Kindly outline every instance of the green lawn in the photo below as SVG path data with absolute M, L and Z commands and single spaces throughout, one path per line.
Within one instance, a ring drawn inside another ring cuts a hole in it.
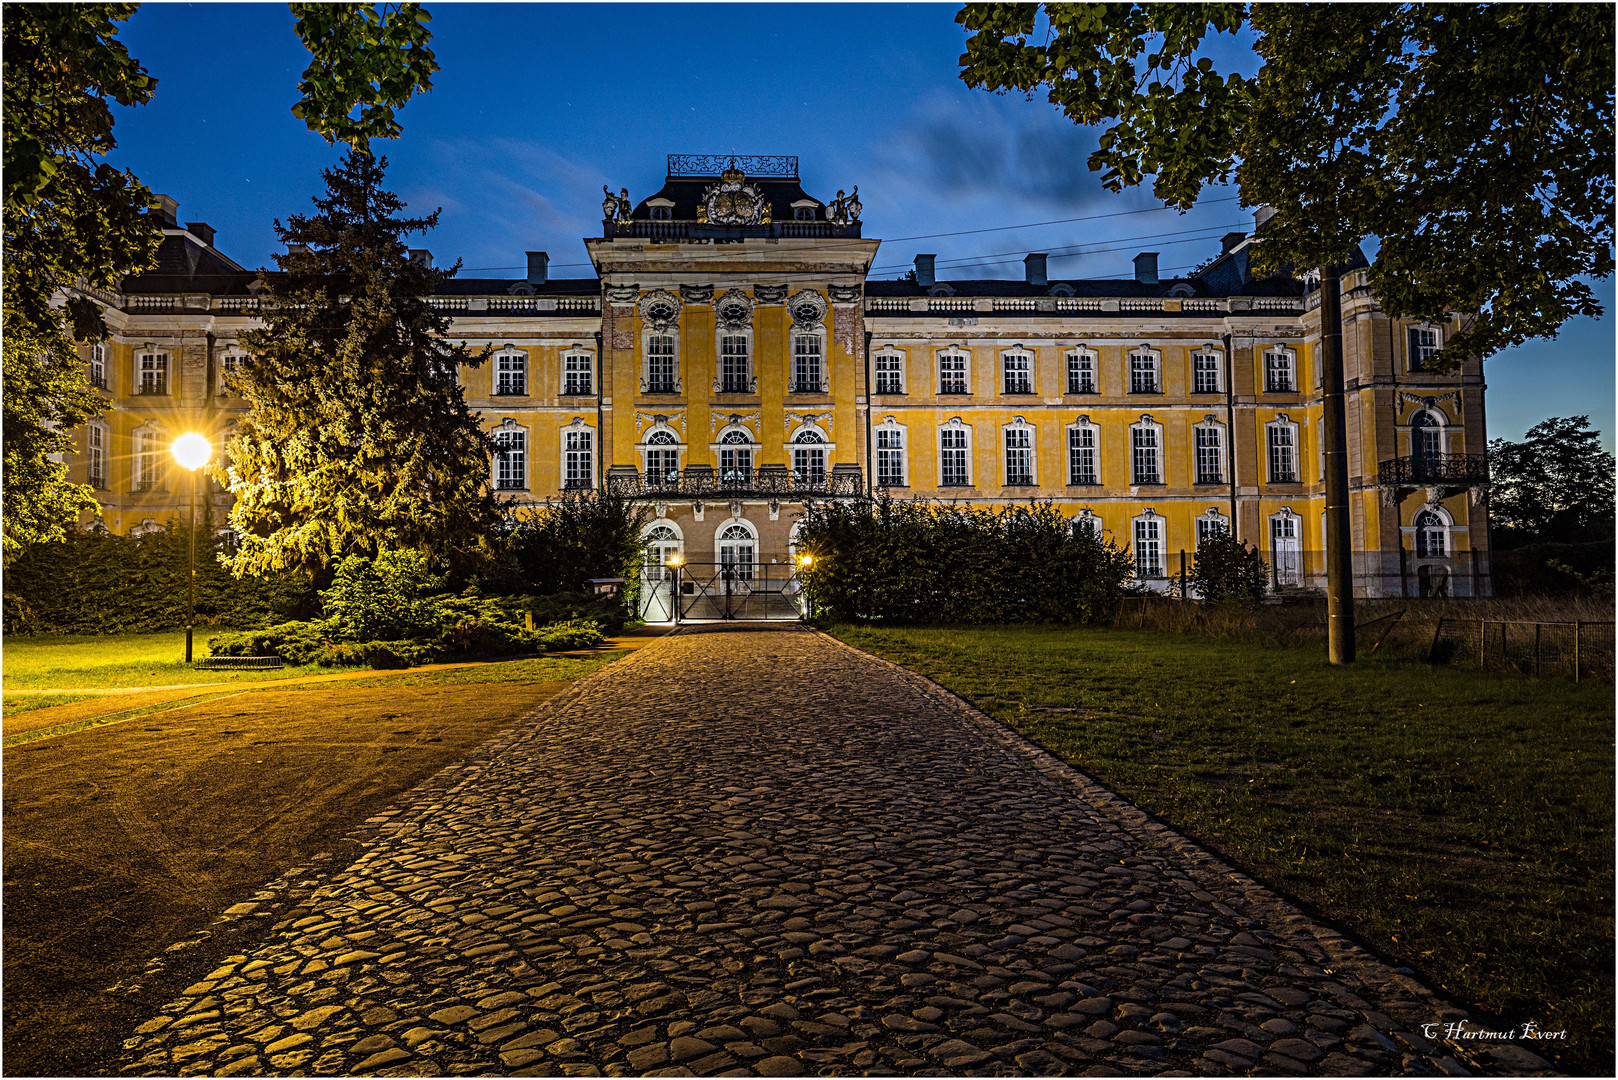
M 1396 664 L 1331 669 L 1319 648 L 1293 649 L 1124 630 L 1026 627 L 943 629 L 836 628 L 837 637 L 932 678 L 1275 888 L 1411 968 L 1442 993 L 1498 1019 L 1570 1032 L 1560 1067 L 1575 1073 L 1613 1075 L 1614 708 L 1612 687 Z
M 4 643 L 3 681 L 5 690 L 156 687 L 223 681 L 263 681 L 335 671 L 315 666 L 289 667 L 265 671 L 197 671 L 184 663 L 184 630 L 153 633 L 81 636 L 71 635 L 7 636 Z M 221 632 L 218 628 L 205 628 L 194 632 L 194 657 L 208 656 L 207 639 Z

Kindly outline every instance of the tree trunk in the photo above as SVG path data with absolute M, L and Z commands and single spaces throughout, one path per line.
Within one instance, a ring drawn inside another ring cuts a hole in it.
M 1341 300 L 1342 267 L 1329 265 L 1322 270 L 1320 313 L 1325 453 L 1327 610 L 1329 662 L 1334 665 L 1347 665 L 1355 660 L 1353 573 L 1350 518 L 1345 381 Z

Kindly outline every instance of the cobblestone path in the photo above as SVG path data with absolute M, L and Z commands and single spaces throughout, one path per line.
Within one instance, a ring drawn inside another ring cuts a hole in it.
M 675 634 L 585 680 L 367 824 L 364 854 L 350 865 L 299 870 L 227 915 L 249 923 L 248 945 L 138 1028 L 123 1069 L 143 1074 L 840 1074 L 1427 1073 L 1534 1069 L 1528 1054 L 1467 1060 L 1468 1051 L 1422 1039 L 1419 1025 L 1461 1015 L 1373 958 L 925 681 L 810 632 L 761 630 Z

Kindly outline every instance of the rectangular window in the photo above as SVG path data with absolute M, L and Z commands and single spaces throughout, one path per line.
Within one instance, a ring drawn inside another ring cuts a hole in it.
M 1228 531 L 1224 519 L 1219 517 L 1203 516 L 1196 519 L 1197 542 L 1200 549 L 1204 542 L 1216 536 L 1225 535 Z
M 231 386 L 231 379 L 238 373 L 241 361 L 245 358 L 239 354 L 226 352 L 221 356 L 220 373 L 220 394 L 230 394 Z
M 1031 371 L 1032 358 L 1026 354 L 1014 353 L 1007 353 L 1002 355 L 1003 365 L 1003 385 L 1005 394 L 1033 394 L 1033 385 Z
M 103 389 L 107 388 L 105 345 L 97 344 L 91 347 L 90 354 L 89 380 L 91 385 Z
M 946 428 L 940 431 L 941 477 L 941 487 L 964 487 L 970 485 L 968 435 L 967 431 L 961 428 Z
M 1292 392 L 1296 390 L 1295 359 L 1290 351 L 1279 350 L 1265 354 L 1266 392 Z
M 958 353 L 945 353 L 939 355 L 940 375 L 939 394 L 967 394 L 967 355 Z
M 878 486 L 891 487 L 905 487 L 905 457 L 903 443 L 903 431 L 891 428 L 877 428 L 876 433 L 876 458 Z
M 496 357 L 497 364 L 495 394 L 501 396 L 519 396 L 527 394 L 526 377 L 526 353 L 501 354 Z
M 794 335 L 793 342 L 793 376 L 792 393 L 823 393 L 827 390 L 822 363 L 821 340 L 819 335 Z
M 587 489 L 593 487 L 593 432 L 588 430 L 565 432 L 564 451 L 564 489 Z
M 721 375 L 719 391 L 723 393 L 740 394 L 750 393 L 750 369 L 749 338 L 745 335 L 722 335 L 720 340 L 721 358 Z
M 1193 353 L 1193 392 L 1199 394 L 1216 393 L 1220 391 L 1221 359 L 1220 354 L 1208 352 Z
M 163 353 L 142 353 L 138 359 L 138 367 L 139 381 L 136 393 L 143 395 L 165 395 L 169 394 L 168 383 L 168 355 Z
M 751 473 L 753 466 L 753 450 L 751 446 L 726 446 L 721 449 L 721 477 L 735 481 L 745 480 Z
M 646 477 L 649 484 L 670 485 L 677 483 L 679 476 L 679 451 L 673 447 L 657 447 L 646 450 Z
M 1139 352 L 1130 354 L 1131 393 L 1160 393 L 1160 387 L 1157 355 L 1150 352 Z
M 1005 486 L 1028 486 L 1034 484 L 1031 430 L 1027 428 L 1008 428 L 1005 432 Z
M 1160 447 L 1158 429 L 1152 426 L 1138 426 L 1131 428 L 1132 444 L 1132 483 L 1137 485 L 1162 483 L 1160 464 Z
M 593 395 L 593 355 L 586 353 L 571 353 L 564 356 L 564 378 L 563 395 Z
M 1197 484 L 1217 484 L 1223 482 L 1223 450 L 1222 429 L 1216 426 L 1208 425 L 1194 428 L 1196 479 Z
M 1296 458 L 1296 429 L 1290 424 L 1276 424 L 1268 427 L 1268 457 L 1271 483 L 1294 483 L 1298 482 Z
M 650 335 L 647 344 L 647 363 L 646 392 L 651 393 L 674 393 L 676 389 L 675 339 L 673 335 Z
M 527 488 L 526 465 L 526 431 L 507 429 L 495 432 L 497 453 L 496 486 L 498 490 L 520 490 Z
M 795 446 L 793 450 L 793 465 L 795 480 L 806 483 L 817 484 L 825 483 L 826 477 L 826 449 L 821 446 Z
M 1096 429 L 1092 427 L 1080 426 L 1069 429 L 1069 445 L 1070 485 L 1095 485 L 1099 483 L 1097 461 Z
M 876 394 L 903 394 L 902 371 L 903 356 L 896 354 L 879 354 L 876 358 Z
M 1093 394 L 1097 392 L 1095 365 L 1095 356 L 1084 352 L 1076 352 L 1067 354 L 1067 394 Z
M 106 467 L 105 429 L 98 424 L 90 424 L 87 428 L 87 443 L 86 447 L 87 465 L 87 481 L 91 487 L 100 490 L 105 490 L 107 486 L 106 477 Z
M 1163 578 L 1163 540 L 1161 519 L 1154 517 L 1136 519 L 1135 526 L 1135 573 L 1137 578 Z
M 164 487 L 163 457 L 158 448 L 158 436 L 154 431 L 140 432 L 136 437 L 136 448 L 134 486 L 136 491 L 158 491 Z
M 1409 347 L 1408 366 L 1410 371 L 1420 371 L 1426 368 L 1439 347 L 1437 330 L 1412 327 L 1408 332 Z

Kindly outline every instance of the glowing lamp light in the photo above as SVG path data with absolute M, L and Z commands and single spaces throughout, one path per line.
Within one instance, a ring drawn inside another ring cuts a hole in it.
M 206 464 L 211 457 L 212 447 L 205 436 L 195 433 L 186 433 L 178 437 L 173 444 L 172 453 L 177 462 L 186 470 L 195 470 Z
M 677 568 L 683 565 L 683 557 L 677 554 L 673 554 L 668 557 L 667 561 L 667 565 L 671 567 Z
M 799 565 L 803 568 L 808 568 L 813 564 L 814 560 L 812 554 L 805 553 L 799 557 Z

